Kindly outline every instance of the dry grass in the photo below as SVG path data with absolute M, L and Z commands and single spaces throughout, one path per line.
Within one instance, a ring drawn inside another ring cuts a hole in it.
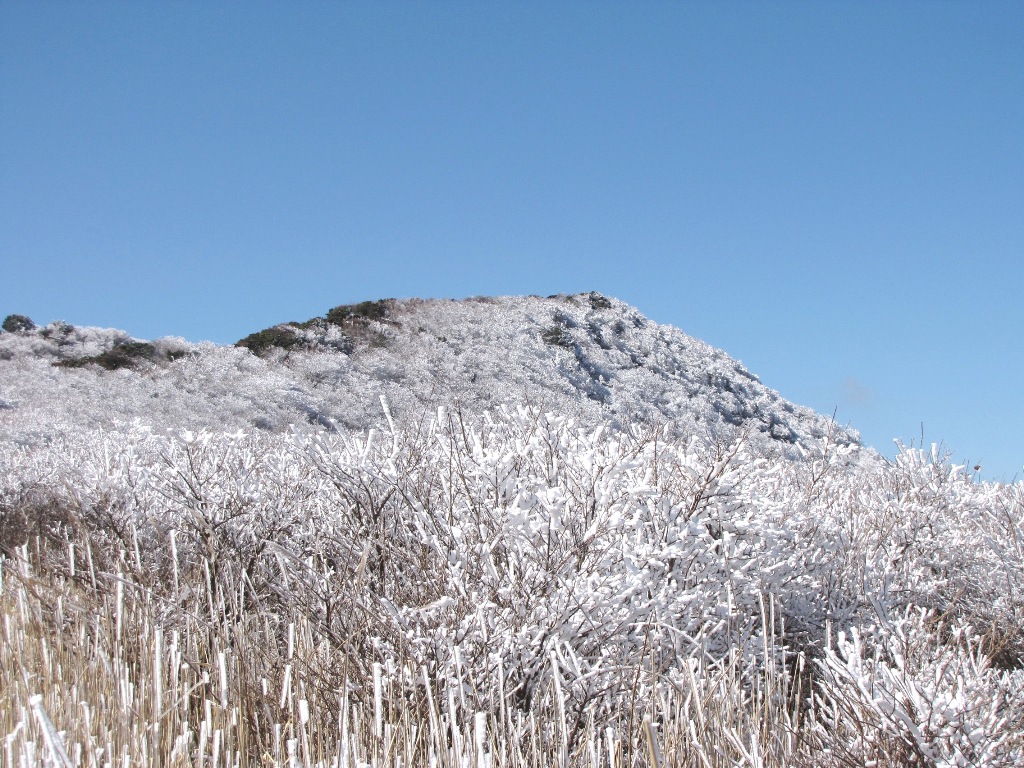
M 711 664 L 693 658 L 683 678 L 650 686 L 656 692 L 610 722 L 589 722 L 577 733 L 568 720 L 558 674 L 536 697 L 530 713 L 522 712 L 502 694 L 503 678 L 434 680 L 424 668 L 371 665 L 368 671 L 352 667 L 307 620 L 280 627 L 268 616 L 252 615 L 239 620 L 221 600 L 210 606 L 211 595 L 195 595 L 194 609 L 206 601 L 205 611 L 168 613 L 160 598 L 121 575 L 76 568 L 39 569 L 40 560 L 56 561 L 53 547 L 40 554 L 24 547 L 0 563 L 0 605 L 4 618 L 0 658 L 0 727 L 5 765 L 144 766 L 328 765 L 347 766 L 624 766 L 650 764 L 674 766 L 790 765 L 804 752 L 796 719 L 800 692 L 790 689 L 787 678 L 770 670 L 759 676 L 757 690 L 749 690 L 738 657 Z M 470 691 L 492 704 L 485 710 L 466 705 Z M 69 564 L 81 553 L 65 552 Z

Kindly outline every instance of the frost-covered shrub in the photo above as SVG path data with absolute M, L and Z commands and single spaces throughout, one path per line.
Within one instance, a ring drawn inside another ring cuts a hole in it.
M 194 346 L 183 338 L 179 337 L 164 337 L 154 341 L 153 344 L 157 356 L 172 362 L 182 359 L 191 352 L 194 352 Z
M 28 316 L 17 314 L 11 314 L 5 318 L 2 324 L 3 331 L 13 333 L 31 331 L 37 329 L 35 324 Z
M 982 640 L 969 625 L 959 622 L 947 627 L 934 614 L 908 609 L 899 619 L 840 633 L 835 648 L 828 648 L 820 662 L 822 677 L 818 693 L 819 733 L 839 765 L 1018 766 L 1024 763 L 1024 673 L 994 670 L 984 652 Z
M 59 343 L 73 334 L 76 330 L 74 326 L 63 321 L 58 320 L 52 322 L 40 330 L 40 335 L 47 339 L 51 339 Z

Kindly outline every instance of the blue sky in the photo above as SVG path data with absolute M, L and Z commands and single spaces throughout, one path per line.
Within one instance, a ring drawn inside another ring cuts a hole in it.
M 726 350 L 787 398 L 837 416 L 890 456 L 893 439 L 941 441 L 996 480 L 1024 474 L 1021 332 L 1024 327 L 1024 2 L 411 3 L 4 2 L 0 8 L 0 313 L 122 328 L 142 338 L 170 335 L 229 342 L 272 323 L 318 315 L 333 305 L 373 298 L 602 291 Z

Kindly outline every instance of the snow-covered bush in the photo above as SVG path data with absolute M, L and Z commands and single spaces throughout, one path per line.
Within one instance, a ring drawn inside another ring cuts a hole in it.
M 984 643 L 970 626 L 960 621 L 948 626 L 928 611 L 908 608 L 899 618 L 863 628 L 854 627 L 839 634 L 835 648 L 828 647 L 820 663 L 823 676 L 819 689 L 817 730 L 837 765 L 915 765 L 947 768 L 971 766 L 1018 766 L 1024 763 L 1024 672 L 994 670 L 984 652 Z
M 299 684 L 324 729 L 345 719 L 342 702 L 371 707 L 380 682 L 416 723 L 440 723 L 427 694 L 450 697 L 448 713 L 494 713 L 508 736 L 522 722 L 581 762 L 607 727 L 624 743 L 638 745 L 644 716 L 676 754 L 717 765 L 750 764 L 828 764 L 1008 765 L 1021 756 L 1014 732 L 1024 713 L 1020 648 L 1024 498 L 1019 486 L 978 483 L 939 453 L 905 449 L 894 463 L 866 462 L 848 442 L 827 440 L 822 453 L 797 462 L 753 453 L 744 439 L 680 441 L 659 428 L 595 429 L 523 405 L 474 416 L 448 408 L 420 421 L 400 420 L 384 405 L 387 427 L 368 431 L 160 432 L 140 426 L 57 435 L 38 445 L 0 444 L 0 528 L 4 557 L 25 560 L 107 611 L 127 588 L 148 597 L 141 624 L 189 638 L 188 663 L 214 681 L 226 648 L 248 649 L 229 675 L 253 744 L 273 743 L 267 691 Z M 216 375 L 221 382 L 266 362 L 236 349 Z M 200 389 L 208 370 L 189 356 L 177 363 L 183 380 Z M 203 699 L 181 717 L 197 734 Z M 301 665 L 289 627 L 303 627 Z M 131 675 L 145 675 L 146 664 L 132 661 Z M 41 609 L 40 622 L 64 609 Z

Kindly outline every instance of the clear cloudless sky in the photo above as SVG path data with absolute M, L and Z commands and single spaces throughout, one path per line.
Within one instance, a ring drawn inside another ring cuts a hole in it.
M 999 2 L 73 2 L 3 0 L 0 4 L 0 313 L 125 329 L 137 337 L 180 336 L 228 343 L 270 324 L 322 314 L 331 306 L 368 299 L 601 291 L 727 351 L 784 396 L 858 427 L 865 441 L 892 456 L 894 439 L 944 443 L 989 478 L 1010 480 L 1024 467 L 1024 2 Z

